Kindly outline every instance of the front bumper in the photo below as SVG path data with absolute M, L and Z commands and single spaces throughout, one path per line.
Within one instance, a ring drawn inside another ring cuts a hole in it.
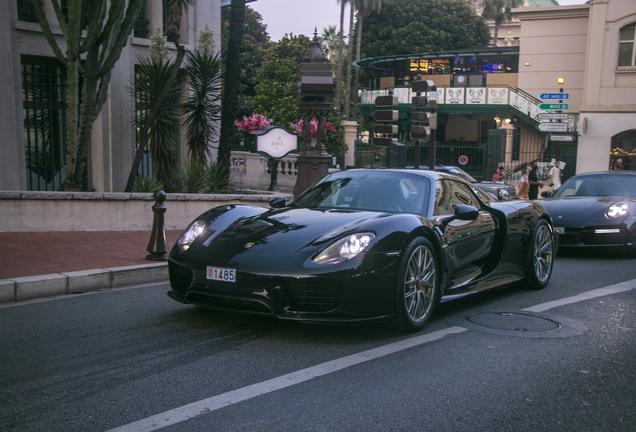
M 619 225 L 578 226 L 556 226 L 555 229 L 559 234 L 559 247 L 633 247 L 636 243 L 636 233 L 632 230 L 627 228 L 624 223 Z
M 205 271 L 186 266 L 171 259 L 168 263 L 170 280 L 172 290 L 167 294 L 173 299 L 182 303 L 193 304 L 217 310 L 231 311 L 259 315 L 268 315 L 287 320 L 320 323 L 332 323 L 361 322 L 386 318 L 393 315 L 394 309 L 396 266 L 395 259 L 388 260 L 371 272 L 330 272 L 322 275 L 310 274 L 294 276 L 281 276 L 259 275 L 237 270 L 236 283 L 212 281 L 205 278 Z

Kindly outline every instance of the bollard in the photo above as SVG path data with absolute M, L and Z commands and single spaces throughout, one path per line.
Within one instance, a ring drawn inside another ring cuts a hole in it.
M 166 255 L 168 251 L 164 226 L 164 213 L 166 212 L 166 208 L 163 203 L 166 197 L 165 191 L 158 190 L 154 192 L 153 197 L 156 203 L 151 207 L 154 214 L 152 232 L 150 240 L 146 249 L 150 254 L 145 257 L 146 259 L 156 261 L 163 261 L 167 260 Z

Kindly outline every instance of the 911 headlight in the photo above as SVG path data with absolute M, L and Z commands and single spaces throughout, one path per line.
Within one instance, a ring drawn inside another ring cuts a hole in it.
M 321 252 L 313 261 L 319 264 L 338 264 L 354 257 L 366 249 L 371 242 L 375 238 L 375 234 L 371 233 L 359 233 L 347 236 L 333 243 Z
M 613 219 L 619 218 L 624 216 L 628 214 L 630 209 L 629 203 L 625 202 L 619 202 L 611 205 L 606 212 L 606 217 Z
M 192 224 L 188 230 L 183 233 L 178 241 L 179 246 L 183 251 L 187 250 L 197 237 L 205 231 L 207 227 L 206 223 L 203 221 L 197 221 Z

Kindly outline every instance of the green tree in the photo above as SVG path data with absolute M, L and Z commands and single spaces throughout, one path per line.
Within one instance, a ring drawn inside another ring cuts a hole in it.
M 229 33 L 225 60 L 224 87 L 222 103 L 221 131 L 217 161 L 222 167 L 226 167 L 226 176 L 229 177 L 229 164 L 234 137 L 236 133 L 235 129 L 234 122 L 238 114 L 238 100 L 240 92 L 240 75 L 241 71 L 240 62 L 240 55 L 243 36 L 245 17 L 245 0 L 231 0 L 229 27 Z
M 238 112 L 236 119 L 251 115 L 254 111 L 254 98 L 256 93 L 255 89 L 257 82 L 256 78 L 265 56 L 272 44 L 266 30 L 266 26 L 262 21 L 262 16 L 246 4 L 245 11 L 245 20 L 243 28 L 243 38 L 240 53 L 240 89 L 238 101 Z M 230 8 L 222 8 L 222 15 L 221 33 L 222 43 L 222 65 L 225 65 L 229 35 L 230 15 Z
M 277 42 L 273 43 L 272 47 L 266 56 L 257 77 L 256 95 L 254 99 L 255 111 L 273 120 L 273 124 L 290 130 L 289 124 L 296 121 L 299 117 L 297 80 L 299 64 L 310 43 L 310 39 L 303 35 L 295 36 L 286 35 Z
M 483 8 L 482 17 L 489 19 L 494 21 L 494 29 L 493 46 L 497 47 L 498 41 L 498 33 L 501 24 L 512 20 L 512 8 L 520 7 L 523 3 L 523 0 L 483 0 Z
M 146 147 L 150 138 L 149 133 L 152 125 L 154 124 L 156 128 L 160 123 L 155 122 L 160 113 L 164 100 L 173 90 L 173 85 L 177 79 L 180 70 L 181 64 L 185 56 L 185 48 L 179 42 L 179 32 L 182 13 L 186 10 L 193 4 L 193 0 L 168 0 L 168 10 L 165 28 L 165 33 L 168 39 L 173 42 L 177 50 L 177 55 L 171 67 L 170 74 L 164 82 L 161 91 L 155 95 L 152 105 L 149 105 L 147 115 L 143 124 L 138 125 L 139 131 L 139 145 L 136 151 L 134 159 L 125 188 L 125 192 L 130 192 L 134 186 L 137 175 L 139 165 Z M 166 149 L 166 151 L 160 153 L 168 155 L 170 149 Z
M 258 84 L 256 90 L 257 94 L 255 98 L 255 111 L 272 119 L 272 124 L 293 131 L 289 124 L 296 123 L 300 118 L 298 102 L 298 90 L 297 85 L 299 64 L 311 41 L 304 35 L 296 36 L 285 35 L 279 42 L 275 42 L 264 60 L 263 65 L 258 75 Z M 328 115 L 327 119 L 337 131 L 327 133 L 324 143 L 330 153 L 340 156 L 344 153 L 346 147 L 342 138 L 342 132 L 340 122 L 340 111 L 335 107 Z
M 181 106 L 181 112 L 186 116 L 184 122 L 189 150 L 192 159 L 205 163 L 207 157 L 211 156 L 209 142 L 218 135 L 217 124 L 220 119 L 221 73 L 221 61 L 219 55 L 213 55 L 211 50 L 200 50 L 193 54 L 189 52 L 184 69 L 187 75 L 187 79 L 191 92 Z
M 366 20 L 362 35 L 362 45 L 361 54 L 362 58 L 393 55 L 482 47 L 487 45 L 490 40 L 490 31 L 484 19 L 476 14 L 472 8 L 463 0 L 384 0 L 381 12 L 371 12 Z
M 382 2 L 382 0 L 356 0 L 358 14 L 357 12 L 356 29 L 356 60 L 360 60 L 361 50 L 361 37 L 363 30 L 364 19 L 373 11 L 380 11 Z M 353 119 L 357 121 L 358 103 L 358 92 L 356 91 L 359 87 L 359 80 L 360 68 L 356 66 L 355 73 L 355 79 L 353 88 L 354 90 L 354 99 L 353 103 L 354 109 Z
M 147 141 L 152 159 L 154 163 L 154 175 L 158 181 L 166 185 L 171 174 L 170 161 L 174 158 L 179 147 L 180 137 L 178 130 L 180 120 L 178 104 L 183 81 L 183 74 L 178 74 L 176 79 L 171 80 L 171 76 L 175 66 L 175 61 L 162 59 L 152 60 L 141 58 L 135 68 L 134 88 L 130 90 L 135 93 L 137 109 L 135 119 L 135 123 L 138 129 L 148 127 Z M 168 83 L 170 84 L 169 91 L 158 101 Z M 150 116 L 154 107 L 158 107 L 156 113 L 151 120 Z M 137 174 L 136 169 L 133 178 L 132 190 Z
M 66 129 L 67 147 L 66 176 L 64 186 L 65 190 L 80 190 L 86 165 L 86 159 L 91 137 L 92 124 L 99 114 L 106 97 L 112 69 L 128 39 L 137 16 L 145 4 L 145 0 L 117 0 L 71 1 L 67 2 L 67 16 L 65 17 L 59 0 L 51 0 L 66 47 L 65 54 L 61 49 L 51 29 L 44 12 L 42 0 L 31 0 L 44 35 L 55 55 L 66 67 L 68 87 L 66 97 Z

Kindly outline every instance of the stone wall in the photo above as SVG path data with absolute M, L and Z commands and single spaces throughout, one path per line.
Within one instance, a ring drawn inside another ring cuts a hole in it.
M 80 192 L 34 192 L 0 191 L 0 232 L 40 232 L 63 231 L 128 231 L 151 230 L 153 221 L 152 207 L 155 203 L 150 193 L 102 193 Z M 164 204 L 167 208 L 164 218 L 166 230 L 183 230 L 197 216 L 214 207 L 228 205 L 250 205 L 268 208 L 270 200 L 281 196 L 291 201 L 291 195 L 283 193 L 257 192 L 252 193 L 218 194 L 167 194 Z

